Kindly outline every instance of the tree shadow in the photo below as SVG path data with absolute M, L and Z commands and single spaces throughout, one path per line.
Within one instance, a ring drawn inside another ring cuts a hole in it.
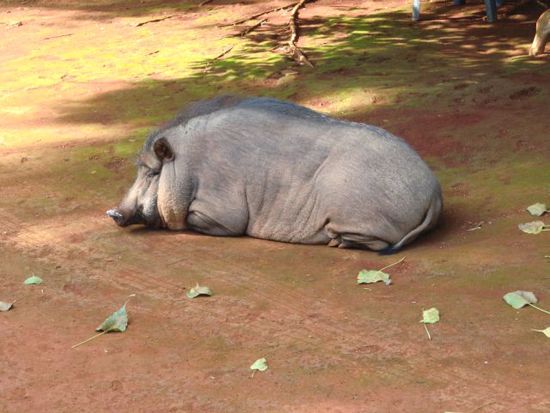
M 97 123 L 100 118 L 103 124 L 154 125 L 172 115 L 187 102 L 222 93 L 234 93 L 244 95 L 265 95 L 305 102 L 323 99 L 330 101 L 347 92 L 361 90 L 374 90 L 383 95 L 386 89 L 391 96 L 391 89 L 398 91 L 398 96 L 381 99 L 377 102 L 356 102 L 337 114 L 341 116 L 357 116 L 357 111 L 368 112 L 374 106 L 379 109 L 401 103 L 407 96 L 421 98 L 434 91 L 448 90 L 450 94 L 457 94 L 461 87 L 458 83 L 477 79 L 481 81 L 512 71 L 531 70 L 545 71 L 525 56 L 523 49 L 527 47 L 534 29 L 533 22 L 536 16 L 530 16 L 523 22 L 504 21 L 490 27 L 470 17 L 445 19 L 440 16 L 431 20 L 426 17 L 420 24 L 412 23 L 408 14 L 403 11 L 356 17 L 338 17 L 326 19 L 312 19 L 302 22 L 303 49 L 317 66 L 313 69 L 298 65 L 277 49 L 283 35 L 281 28 L 262 27 L 248 35 L 248 41 L 230 51 L 223 58 L 198 60 L 191 64 L 190 74 L 186 77 L 171 79 L 148 78 L 121 89 L 103 93 L 82 102 L 72 103 L 60 109 L 59 123 Z
M 221 8 L 225 6 L 233 6 L 237 5 L 246 8 L 265 7 L 265 2 L 258 0 L 248 0 L 245 2 L 233 0 L 216 0 L 203 5 L 203 0 L 179 1 L 181 0 L 75 0 L 61 1 L 39 0 L 3 0 L 0 4 L 0 9 L 27 8 L 36 8 L 63 11 L 76 11 L 82 14 L 76 17 L 80 19 L 103 20 L 107 20 L 118 17 L 137 17 L 149 15 L 160 15 L 174 13 L 182 14 L 189 13 L 202 13 L 214 8 Z

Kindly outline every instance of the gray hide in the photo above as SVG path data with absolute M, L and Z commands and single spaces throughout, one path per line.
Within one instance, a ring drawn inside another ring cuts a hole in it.
M 420 157 L 402 140 L 380 128 L 363 124 L 336 120 L 300 106 L 268 98 L 238 98 L 227 96 L 196 104 L 149 137 L 138 160 L 138 178 L 119 207 L 108 212 L 120 226 L 137 223 L 178 230 L 186 228 L 210 235 L 229 236 L 243 235 L 286 242 L 376 249 L 396 250 L 436 224 L 442 207 L 441 190 L 436 178 Z

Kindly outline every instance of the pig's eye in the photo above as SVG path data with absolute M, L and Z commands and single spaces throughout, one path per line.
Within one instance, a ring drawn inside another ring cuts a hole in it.
M 160 171 L 158 170 L 150 170 L 147 172 L 147 176 L 150 177 L 154 177 L 158 175 L 159 175 Z

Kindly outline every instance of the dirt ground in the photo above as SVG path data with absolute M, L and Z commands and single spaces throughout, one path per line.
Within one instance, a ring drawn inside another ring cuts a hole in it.
M 0 2 L 0 188 L 0 301 L 16 301 L 13 310 L 0 314 L 0 412 L 381 412 L 550 412 L 549 339 L 531 330 L 550 327 L 550 317 L 531 308 L 515 311 L 501 300 L 504 293 L 520 289 L 535 291 L 543 308 L 550 309 L 550 232 L 529 236 L 518 231 L 517 224 L 533 220 L 524 209 L 535 201 L 550 204 L 549 67 L 548 53 L 534 60 L 526 55 L 540 10 L 535 4 L 507 12 L 496 25 L 485 24 L 482 5 L 474 1 L 463 7 L 426 3 L 422 22 L 411 23 L 407 1 L 316 1 L 301 12 L 302 36 L 299 44 L 315 64 L 313 69 L 287 59 L 280 47 L 287 35 L 287 11 L 274 12 L 261 27 L 241 37 L 238 33 L 258 20 L 233 27 L 232 21 L 287 3 L 282 1 L 213 1 L 209 3 L 149 0 L 51 1 L 7 1 Z M 165 121 L 189 101 L 222 93 L 273 96 L 293 101 L 334 116 L 379 125 L 406 139 L 431 165 L 444 188 L 445 210 L 440 227 L 394 256 L 316 246 L 291 245 L 247 238 L 228 239 L 115 226 L 103 213 L 118 202 L 133 179 L 133 159 L 150 130 Z M 132 294 L 137 294 L 128 305 L 130 323 L 127 332 L 106 335 L 73 350 L 71 346 L 94 334 L 94 328 Z M 357 286 L 355 276 L 360 269 L 378 269 L 406 256 L 404 262 L 390 269 L 394 285 Z M 423 308 L 439 307 L 442 321 L 430 327 L 431 342 L 419 322 Z M 213 297 L 188 300 L 184 293 L 197 282 L 212 287 Z M 250 364 L 266 356 L 270 369 L 251 377 Z M 41 286 L 25 286 L 22 282 L 33 273 L 45 279 Z

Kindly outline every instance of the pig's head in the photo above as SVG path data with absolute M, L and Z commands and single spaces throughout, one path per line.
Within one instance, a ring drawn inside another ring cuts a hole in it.
M 175 155 L 171 146 L 166 138 L 159 137 L 146 144 L 137 161 L 137 177 L 119 206 L 106 212 L 118 225 L 123 227 L 134 224 L 142 224 L 149 227 L 178 229 L 182 224 L 174 222 L 174 216 L 164 208 L 160 207 L 161 203 L 165 205 L 174 203 L 164 199 L 169 193 L 174 181 L 173 172 L 175 168 L 173 166 Z

